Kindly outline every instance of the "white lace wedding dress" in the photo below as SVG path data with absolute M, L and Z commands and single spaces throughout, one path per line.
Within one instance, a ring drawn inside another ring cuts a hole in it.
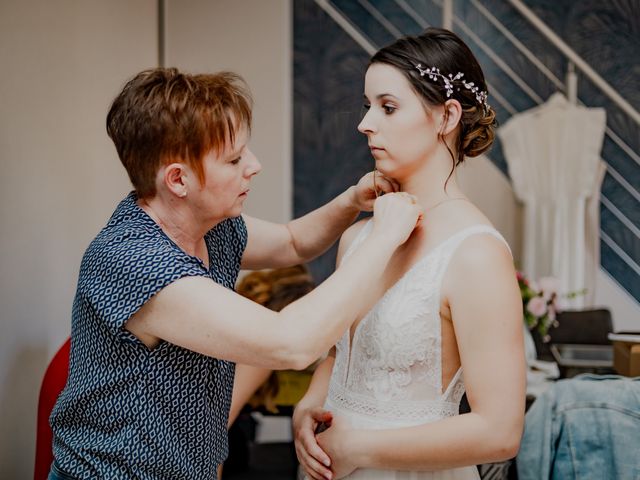
M 465 390 L 461 368 L 455 375 L 444 392 L 442 386 L 441 347 L 440 288 L 447 266 L 457 247 L 469 236 L 477 234 L 491 234 L 504 241 L 503 237 L 493 228 L 483 225 L 476 225 L 462 230 L 440 244 L 423 257 L 394 284 L 357 325 L 351 346 L 348 329 L 336 346 L 336 358 L 330 381 L 325 408 L 348 420 L 355 429 L 381 429 L 420 425 L 458 414 L 460 400 Z M 460 468 L 427 472 L 388 471 L 358 469 L 346 478 L 373 480 L 377 479 L 410 480 L 479 479 L 476 466 Z M 345 254 L 345 260 L 372 230 L 371 220 L 363 228 Z

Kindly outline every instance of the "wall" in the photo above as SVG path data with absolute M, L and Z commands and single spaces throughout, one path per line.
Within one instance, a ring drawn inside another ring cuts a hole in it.
M 0 478 L 31 478 L 33 469 L 37 397 L 45 366 L 69 333 L 70 313 L 81 255 L 130 186 L 103 125 L 110 102 L 128 78 L 142 69 L 157 66 L 157 0 L 72 1 L 21 0 L 0 2 L 0 59 L 3 73 L 0 77 L 0 250 L 0 413 Z M 290 147 L 289 1 L 168 1 L 168 63 L 193 71 L 236 70 L 247 78 L 255 98 L 254 132 L 251 145 L 265 167 L 257 178 L 246 206 L 248 213 L 277 221 L 290 218 Z
M 46 363 L 69 333 L 70 308 L 82 252 L 103 224 L 117 202 L 128 190 L 128 181 L 105 132 L 104 121 L 109 102 L 131 73 L 156 63 L 156 2 L 152 0 L 100 2 L 26 0 L 18 2 L 2 2 L 0 9 L 0 60 L 3 70 L 0 80 L 0 158 L 2 169 L 0 180 L 0 224 L 2 228 L 0 247 L 0 296 L 2 333 L 0 339 L 0 478 L 29 478 L 33 467 L 37 394 Z
M 250 146 L 262 164 L 263 170 L 253 181 L 246 208 L 248 214 L 272 221 L 288 221 L 291 217 L 291 102 L 291 11 L 289 1 L 244 0 L 240 2 L 233 0 L 192 0 L 187 4 L 180 2 L 169 2 L 167 33 L 167 64 L 193 72 L 231 70 L 242 75 L 248 83 L 254 96 L 254 123 Z

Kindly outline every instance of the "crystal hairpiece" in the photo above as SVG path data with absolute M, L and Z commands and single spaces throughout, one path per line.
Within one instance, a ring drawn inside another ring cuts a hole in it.
M 468 82 L 463 79 L 465 73 L 459 72 L 454 76 L 453 74 L 448 74 L 448 76 L 441 74 L 439 68 L 433 67 L 424 68 L 420 63 L 415 66 L 420 73 L 420 77 L 424 77 L 426 75 L 432 80 L 437 82 L 438 78 L 442 78 L 445 85 L 447 98 L 452 97 L 455 87 L 459 91 L 460 89 L 454 86 L 453 82 L 460 80 L 460 81 L 465 88 L 475 94 L 476 99 L 483 107 L 485 111 L 488 111 L 490 107 L 487 101 L 488 95 L 487 91 L 480 91 L 479 87 L 474 84 L 474 82 Z

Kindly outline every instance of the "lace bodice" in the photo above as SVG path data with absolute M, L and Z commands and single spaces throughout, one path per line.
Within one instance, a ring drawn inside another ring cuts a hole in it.
M 362 319 L 356 328 L 350 346 L 350 330 L 346 331 L 336 346 L 336 358 L 327 398 L 327 408 L 339 409 L 350 414 L 398 424 L 422 423 L 457 414 L 460 400 L 464 392 L 462 369 L 458 370 L 444 392 L 442 386 L 440 295 L 441 284 L 449 262 L 458 246 L 469 236 L 480 233 L 493 235 L 504 241 L 502 237 L 493 227 L 477 225 L 462 230 L 438 245 L 416 263 L 394 284 Z M 345 254 L 345 260 L 370 233 L 372 226 L 371 220 L 363 228 Z

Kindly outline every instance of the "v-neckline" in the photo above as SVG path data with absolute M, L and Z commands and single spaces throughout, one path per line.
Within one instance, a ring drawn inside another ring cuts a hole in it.
M 489 229 L 494 229 L 490 225 L 482 224 L 476 224 L 464 228 L 446 238 L 422 256 L 401 275 L 396 282 L 394 282 L 365 314 L 358 322 L 355 327 L 351 335 L 351 327 L 344 333 L 348 333 L 346 373 L 344 381 L 348 381 L 348 376 L 350 369 L 354 343 L 362 324 L 369 318 L 370 314 L 392 291 L 396 289 L 401 282 L 421 264 L 445 245 L 458 236 L 470 230 L 478 229 L 481 230 L 484 228 Z M 360 242 L 364 241 L 370 233 L 371 220 L 369 220 L 363 229 L 362 236 Z M 364 229 L 368 229 L 365 233 Z

